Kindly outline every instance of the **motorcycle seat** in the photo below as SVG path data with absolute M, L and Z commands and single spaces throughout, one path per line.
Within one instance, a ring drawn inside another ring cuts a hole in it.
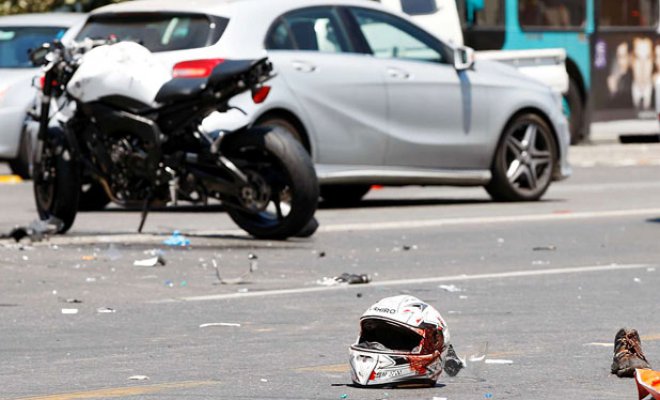
M 155 99 L 156 103 L 170 103 L 190 98 L 195 96 L 202 92 L 206 87 L 207 83 L 207 79 L 187 78 L 174 78 L 166 83 L 158 92 Z

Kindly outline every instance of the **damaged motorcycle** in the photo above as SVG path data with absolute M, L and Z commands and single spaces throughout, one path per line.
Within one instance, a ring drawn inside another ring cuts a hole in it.
M 112 201 L 120 206 L 142 208 L 141 231 L 149 209 L 184 201 L 205 205 L 210 198 L 220 200 L 227 213 L 238 226 L 256 238 L 275 239 L 311 235 L 318 225 L 314 217 L 319 195 L 316 174 L 308 153 L 287 131 L 274 127 L 245 127 L 232 132 L 206 127 L 204 121 L 210 114 L 231 110 L 230 100 L 240 93 L 251 91 L 254 102 L 264 101 L 270 89 L 265 83 L 272 77 L 272 67 L 267 59 L 247 60 L 204 59 L 182 62 L 175 65 L 173 71 L 166 70 L 147 49 L 134 42 L 86 41 L 66 47 L 58 42 L 46 44 L 31 53 L 31 62 L 42 67 L 37 142 L 34 159 L 34 195 L 41 220 L 60 220 L 59 233 L 65 233 L 73 224 L 82 196 L 87 208 L 90 201 Z

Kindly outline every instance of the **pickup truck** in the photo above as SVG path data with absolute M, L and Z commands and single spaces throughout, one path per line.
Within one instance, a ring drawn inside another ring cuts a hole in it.
M 475 60 L 493 60 L 509 64 L 519 69 L 523 73 L 543 83 L 564 94 L 568 93 L 569 79 L 565 64 L 566 52 L 563 48 L 556 49 L 499 51 L 476 51 Z M 458 47 L 464 44 L 462 29 L 455 0 L 436 0 L 434 5 L 424 11 L 426 1 L 377 0 L 390 9 L 408 14 L 418 24 L 445 42 Z

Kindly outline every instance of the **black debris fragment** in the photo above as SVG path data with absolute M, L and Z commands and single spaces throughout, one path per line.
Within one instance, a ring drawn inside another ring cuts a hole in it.
M 464 362 L 459 358 L 454 349 L 452 344 L 448 345 L 448 350 L 445 358 L 444 365 L 444 369 L 448 376 L 453 377 L 457 375 L 465 366 Z
M 557 250 L 557 247 L 554 245 L 549 245 L 545 246 L 538 246 L 533 248 L 533 251 L 553 251 Z
M 31 241 L 36 242 L 41 241 L 46 237 L 50 235 L 55 234 L 60 231 L 63 226 L 63 222 L 59 219 L 55 217 L 52 217 L 47 220 L 34 220 L 27 226 L 17 226 L 9 232 L 8 236 L 18 242 L 27 237 L 29 237 Z

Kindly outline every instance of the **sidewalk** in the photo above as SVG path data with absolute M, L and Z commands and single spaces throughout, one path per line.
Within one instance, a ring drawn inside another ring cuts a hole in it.
M 621 144 L 618 132 L 625 131 L 631 132 L 630 128 L 633 128 L 632 132 L 651 136 L 660 134 L 660 127 L 657 123 L 649 125 L 645 120 L 645 124 L 617 123 L 593 123 L 591 130 L 590 143 L 572 146 L 569 151 L 569 160 L 572 166 L 577 167 L 612 166 L 631 166 L 660 165 L 660 143 L 639 143 Z

